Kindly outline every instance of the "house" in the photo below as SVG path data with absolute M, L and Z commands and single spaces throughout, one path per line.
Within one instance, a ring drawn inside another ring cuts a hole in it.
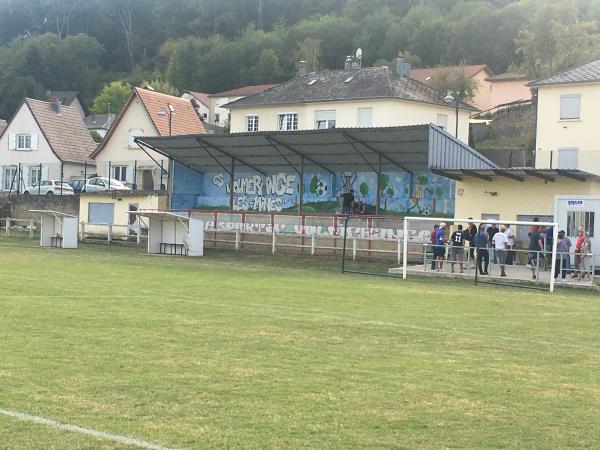
M 128 100 L 97 150 L 92 155 L 96 163 L 99 176 L 107 176 L 128 183 L 136 189 L 148 190 L 165 190 L 169 174 L 168 159 L 155 152 L 142 150 L 133 140 L 138 136 L 163 136 L 205 133 L 205 128 L 190 100 L 134 87 Z
M 529 87 L 533 89 L 537 99 L 537 112 L 535 166 L 539 168 L 578 169 L 600 175 L 600 145 L 597 138 L 597 107 L 600 102 L 600 60 L 595 60 L 560 73 L 530 83 Z
M 69 106 L 76 109 L 82 118 L 82 119 L 86 117 L 86 113 L 85 109 L 78 92 L 74 91 L 46 91 L 46 100 L 49 102 L 58 102 L 64 106 Z
M 455 135 L 456 131 L 456 111 L 458 111 L 458 137 L 464 142 L 468 142 L 469 126 L 469 115 L 475 108 L 462 102 L 457 109 L 454 103 L 446 103 L 440 94 L 431 87 L 409 77 L 410 65 L 398 58 L 393 69 L 385 66 L 362 68 L 358 65 L 347 64 L 344 70 L 328 70 L 299 75 L 295 79 L 270 88 L 259 93 L 242 98 L 226 105 L 231 111 L 231 132 L 282 131 L 321 129 L 340 127 L 379 127 L 426 124 L 433 123 Z
M 254 85 L 237 88 L 210 95 L 210 102 L 209 124 L 221 127 L 227 127 L 230 122 L 228 109 L 222 106 L 251 95 L 267 90 L 274 86 L 273 84 L 263 84 L 259 85 Z
M 490 77 L 486 81 L 490 82 L 490 97 L 491 109 L 501 105 L 505 105 L 520 101 L 524 101 L 531 100 L 532 96 L 531 91 L 527 85 L 530 81 L 526 75 L 513 72 L 503 72 L 505 73 L 496 74 Z
M 210 109 L 211 101 L 209 94 L 190 91 L 184 91 L 181 97 L 192 102 L 199 116 L 204 122 L 208 121 Z
M 116 118 L 116 114 L 107 113 L 107 114 L 90 115 L 84 118 L 84 122 L 87 128 L 90 132 L 94 131 L 100 135 L 100 137 L 104 138 L 110 129 Z
M 19 191 L 41 179 L 62 179 L 68 182 L 83 176 L 90 161 L 90 157 L 96 146 L 84 124 L 77 108 L 62 105 L 57 102 L 52 103 L 27 98 L 21 104 L 0 137 L 0 186 L 3 191 Z

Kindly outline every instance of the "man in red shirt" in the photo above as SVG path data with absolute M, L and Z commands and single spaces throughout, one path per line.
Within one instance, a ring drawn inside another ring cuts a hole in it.
M 582 246 L 585 240 L 585 235 L 583 227 L 578 227 L 578 236 L 576 240 L 575 249 L 574 251 L 575 255 L 574 261 L 575 269 L 573 272 L 572 278 L 577 278 L 578 274 L 578 270 L 581 263 L 581 252 Z
M 435 224 L 433 229 L 430 235 L 431 250 L 434 254 L 432 257 L 431 269 L 432 271 L 436 269 L 436 259 L 434 250 L 435 248 L 436 238 L 436 234 L 439 228 L 439 224 Z

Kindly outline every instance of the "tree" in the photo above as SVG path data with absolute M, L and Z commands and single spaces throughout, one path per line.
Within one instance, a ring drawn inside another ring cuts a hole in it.
M 112 113 L 120 111 L 127 101 L 131 91 L 131 86 L 123 83 L 119 81 L 115 81 L 106 85 L 94 99 L 91 105 L 91 110 L 97 114 Z
M 305 61 L 305 66 L 308 72 L 315 72 L 321 69 L 321 56 L 322 52 L 321 47 L 321 42 L 319 39 L 315 39 L 308 37 L 299 45 L 296 58 L 299 61 Z
M 450 69 L 440 71 L 431 80 L 431 86 L 442 96 L 451 91 L 453 96 L 460 101 L 468 100 L 472 100 L 477 93 L 479 86 L 476 80 L 469 78 L 466 74 L 464 68 L 460 67 L 456 70 Z
M 165 94 L 173 96 L 178 96 L 181 94 L 177 88 L 167 81 L 163 80 L 159 78 L 154 79 L 149 81 L 143 81 L 142 84 L 143 87 L 151 87 L 154 91 Z
M 582 21 L 577 16 L 577 4 L 573 1 L 544 4 L 535 15 L 529 27 L 520 31 L 519 36 L 515 41 L 518 46 L 517 52 L 523 56 L 523 61 L 519 68 L 533 78 L 541 78 L 577 65 L 600 55 L 600 35 L 597 30 L 597 25 L 595 21 Z

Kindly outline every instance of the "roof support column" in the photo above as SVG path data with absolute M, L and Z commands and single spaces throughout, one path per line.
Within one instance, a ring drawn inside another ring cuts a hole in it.
M 303 198 L 304 192 L 304 157 L 302 154 L 300 158 L 299 176 L 300 180 L 299 185 L 299 190 L 298 194 L 299 198 L 298 203 L 298 215 L 301 215 L 302 213 Z
M 235 169 L 235 158 L 231 158 L 230 182 L 230 210 L 233 211 L 234 209 L 234 191 Z
M 376 197 L 375 214 L 378 215 L 380 214 L 381 192 L 381 181 L 382 161 L 382 157 L 380 153 L 378 156 L 378 162 L 377 171 L 376 173 L 377 177 L 376 184 L 377 182 L 376 193 Z

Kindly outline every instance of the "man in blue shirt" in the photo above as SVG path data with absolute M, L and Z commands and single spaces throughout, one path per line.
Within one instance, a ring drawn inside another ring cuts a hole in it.
M 445 257 L 445 247 L 446 237 L 445 239 L 446 223 L 441 223 L 439 228 L 436 233 L 435 238 L 434 254 L 434 258 L 436 261 L 436 271 L 441 272 L 443 268 L 443 264 Z
M 484 225 L 480 225 L 478 233 L 475 236 L 475 242 L 474 244 L 477 250 L 477 264 L 480 275 L 488 275 L 489 261 L 488 242 L 489 238 L 488 234 Z M 482 261 L 484 264 L 485 270 L 482 269 Z

